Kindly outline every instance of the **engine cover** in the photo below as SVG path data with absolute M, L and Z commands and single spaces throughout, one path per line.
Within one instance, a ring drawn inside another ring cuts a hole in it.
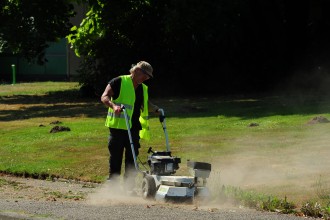
M 175 173 L 179 168 L 179 163 L 181 163 L 181 159 L 176 157 L 172 157 L 170 152 L 154 152 L 154 153 L 148 156 L 148 163 L 150 167 L 150 174 L 159 175 L 170 175 Z

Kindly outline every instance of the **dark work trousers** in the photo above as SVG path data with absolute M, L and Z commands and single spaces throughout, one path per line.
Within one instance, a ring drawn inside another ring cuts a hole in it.
M 109 162 L 109 179 L 116 178 L 120 176 L 123 157 L 125 151 L 125 168 L 124 179 L 126 188 L 133 188 L 135 184 L 135 178 L 137 171 L 135 168 L 134 161 L 131 149 L 131 145 L 129 140 L 128 131 L 120 129 L 114 129 L 110 128 L 110 134 L 109 138 L 108 147 L 110 155 Z M 138 156 L 140 147 L 139 140 L 140 139 L 139 134 L 139 130 L 131 130 L 132 138 L 134 144 L 134 148 L 136 156 Z

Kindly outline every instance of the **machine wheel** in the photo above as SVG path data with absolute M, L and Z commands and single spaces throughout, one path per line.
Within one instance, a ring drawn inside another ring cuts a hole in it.
M 142 197 L 145 199 L 153 199 L 156 193 L 156 186 L 155 181 L 153 177 L 149 175 L 147 175 L 143 178 L 142 187 Z

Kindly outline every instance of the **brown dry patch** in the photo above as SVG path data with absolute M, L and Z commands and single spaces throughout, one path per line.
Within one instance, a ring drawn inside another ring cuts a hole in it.
M 0 198 L 5 199 L 13 199 L 17 201 L 22 199 L 26 200 L 47 201 L 63 201 L 67 200 L 82 201 L 86 199 L 88 194 L 94 192 L 99 185 L 94 183 L 86 183 L 78 182 L 67 180 L 41 180 L 29 178 L 21 178 L 12 176 L 4 175 L 0 175 Z
M 306 123 L 311 125 L 312 124 L 325 123 L 329 123 L 330 121 L 326 118 L 323 116 L 317 116 L 311 119 L 311 120 Z

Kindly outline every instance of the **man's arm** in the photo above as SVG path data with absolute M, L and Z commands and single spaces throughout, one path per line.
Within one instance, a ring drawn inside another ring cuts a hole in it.
M 111 84 L 108 84 L 103 93 L 101 97 L 101 102 L 105 104 L 108 108 L 109 107 L 113 109 L 115 113 L 120 113 L 121 109 L 121 107 L 117 105 L 116 105 L 111 101 L 111 97 L 115 94 L 114 93 L 110 85 Z

